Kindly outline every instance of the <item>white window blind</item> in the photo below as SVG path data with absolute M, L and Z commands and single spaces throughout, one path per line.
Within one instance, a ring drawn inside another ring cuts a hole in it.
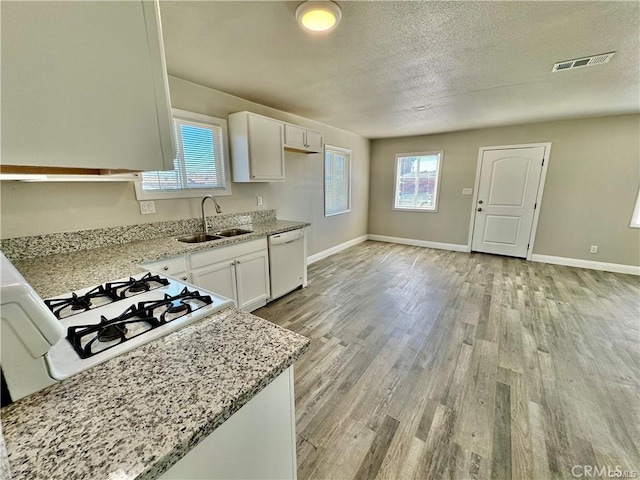
M 140 185 L 137 189 L 139 199 L 160 198 L 175 198 L 197 196 L 203 195 L 202 190 L 217 189 L 216 195 L 224 195 L 229 188 L 227 175 L 228 163 L 226 156 L 226 124 L 225 120 L 178 110 L 174 110 L 173 121 L 174 135 L 177 157 L 174 161 L 174 170 L 166 171 L 142 172 Z
M 393 208 L 397 210 L 436 212 L 437 208 L 440 175 L 443 152 L 438 152 L 426 152 L 396 155 L 395 191 Z
M 325 148 L 325 217 L 350 212 L 350 189 L 351 151 L 346 149 L 326 145 Z

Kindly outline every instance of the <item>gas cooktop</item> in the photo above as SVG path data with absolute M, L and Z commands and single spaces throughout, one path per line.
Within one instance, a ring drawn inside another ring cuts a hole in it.
M 49 373 L 54 379 L 61 380 L 169 333 L 222 309 L 234 305 L 233 301 L 170 277 L 147 273 L 80 290 L 59 297 L 44 299 L 45 303 L 66 330 L 66 336 L 51 347 L 45 357 Z

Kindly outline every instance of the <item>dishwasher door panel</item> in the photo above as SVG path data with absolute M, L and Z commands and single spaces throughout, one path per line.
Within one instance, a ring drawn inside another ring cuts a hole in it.
M 304 272 L 306 268 L 306 263 L 304 247 L 304 236 L 302 230 L 295 230 L 295 231 L 269 237 L 269 251 L 270 267 L 271 289 L 271 298 L 274 299 L 278 298 L 302 285 L 304 280 Z

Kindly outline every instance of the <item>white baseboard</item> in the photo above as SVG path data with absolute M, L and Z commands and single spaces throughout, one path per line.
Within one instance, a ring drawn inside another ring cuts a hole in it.
M 348 248 L 368 240 L 407 245 L 470 253 L 470 247 L 466 245 L 435 242 L 397 237 L 369 234 L 348 241 L 307 257 L 307 264 L 309 265 Z M 640 275 L 640 266 L 627 265 L 610 263 L 563 257 L 533 254 L 530 261 L 596 270 L 635 275 Z
M 395 237 L 369 234 L 367 239 L 371 240 L 392 243 L 416 246 L 461 252 L 469 252 L 470 250 L 469 245 L 454 244 L 435 242 L 420 240 Z
M 307 257 L 307 264 L 310 265 L 316 262 L 350 247 L 356 245 L 365 241 L 369 239 L 369 235 L 364 235 L 335 246 L 312 255 Z
M 533 254 L 531 260 L 537 262 L 568 266 L 589 269 L 619 273 L 636 275 L 640 275 L 640 266 L 636 266 L 610 263 L 563 257 Z

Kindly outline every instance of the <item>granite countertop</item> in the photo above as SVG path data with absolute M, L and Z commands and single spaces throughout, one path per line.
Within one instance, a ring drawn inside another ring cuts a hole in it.
M 145 240 L 128 243 L 112 245 L 93 249 L 11 261 L 42 298 L 47 298 L 68 293 L 79 289 L 130 276 L 145 271 L 140 267 L 141 263 L 164 259 L 197 251 L 226 246 L 275 234 L 302 228 L 310 225 L 309 223 L 283 220 L 273 220 L 263 222 L 236 226 L 252 230 L 252 233 L 198 244 L 190 244 L 177 241 L 175 236 Z
M 154 479 L 163 473 L 294 362 L 308 348 L 309 339 L 235 308 L 228 308 L 169 335 L 149 343 L 27 397 L 1 410 L 2 424 L 13 479 Z

